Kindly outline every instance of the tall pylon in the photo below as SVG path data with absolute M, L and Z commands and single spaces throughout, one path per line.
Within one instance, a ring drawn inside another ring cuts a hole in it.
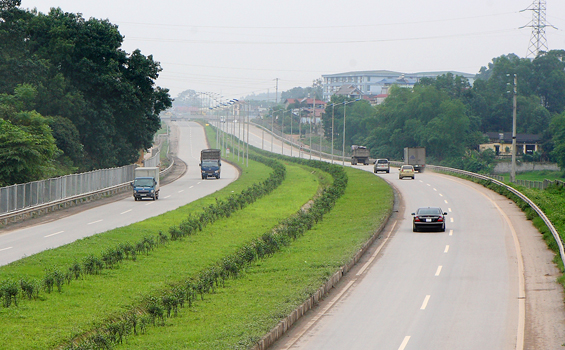
M 535 58 L 540 51 L 549 51 L 547 43 L 545 28 L 548 27 L 557 28 L 552 25 L 547 23 L 546 18 L 546 0 L 535 0 L 531 6 L 519 12 L 528 11 L 532 11 L 532 21 L 524 26 L 520 27 L 520 29 L 527 27 L 533 28 L 528 49 L 527 58 Z

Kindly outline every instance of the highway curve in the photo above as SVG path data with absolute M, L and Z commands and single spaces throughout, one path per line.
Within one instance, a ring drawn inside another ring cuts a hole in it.
M 271 349 L 292 349 L 324 350 L 341 349 L 392 349 L 396 350 L 425 349 L 441 350 L 464 349 L 560 349 L 565 333 L 565 314 L 562 288 L 555 282 L 558 272 L 551 262 L 553 254 L 548 250 L 540 235 L 518 208 L 507 199 L 473 183 L 445 175 L 430 173 L 416 174 L 416 180 L 399 180 L 396 168 L 389 174 L 379 174 L 398 190 L 398 210 L 374 247 L 328 298 L 305 317 Z M 440 206 L 448 213 L 447 232 L 412 232 L 412 213 L 420 206 Z

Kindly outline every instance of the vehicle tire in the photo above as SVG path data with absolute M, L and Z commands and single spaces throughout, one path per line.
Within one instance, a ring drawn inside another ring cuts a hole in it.
M 413 224 L 413 232 L 418 232 L 418 230 L 416 226 L 416 225 Z
M 441 229 L 441 232 L 445 232 L 446 230 L 445 224 L 444 224 Z
M 401 181 L 403 179 L 400 175 L 399 178 Z
M 159 198 L 158 192 L 155 197 L 156 200 L 160 199 Z
M 136 197 L 133 198 L 135 199 L 133 200 L 138 201 L 138 198 Z
M 202 175 L 202 179 L 206 179 L 206 176 L 204 175 Z
M 377 172 L 375 169 L 374 171 L 375 175 Z
M 416 177 L 412 176 L 412 180 L 416 179 L 414 178 Z
M 216 177 L 216 179 L 219 179 L 220 177 L 219 173 Z
M 390 171 L 388 170 L 386 171 L 387 175 Z

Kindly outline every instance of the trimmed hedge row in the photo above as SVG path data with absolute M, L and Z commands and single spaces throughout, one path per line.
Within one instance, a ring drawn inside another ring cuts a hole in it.
M 205 294 L 212 293 L 229 278 L 238 278 L 241 271 L 255 261 L 269 257 L 302 235 L 314 225 L 323 219 L 324 215 L 332 209 L 337 199 L 342 196 L 347 185 L 347 176 L 342 168 L 338 166 L 315 161 L 301 160 L 286 157 L 288 161 L 293 161 L 324 170 L 332 175 L 334 180 L 332 186 L 325 188 L 313 202 L 308 210 L 302 209 L 290 217 L 281 221 L 276 228 L 265 233 L 259 238 L 253 240 L 234 253 L 225 257 L 212 266 L 200 272 L 195 276 L 170 285 L 167 289 L 145 298 L 140 305 L 126 312 L 119 317 L 108 321 L 105 325 L 86 336 L 80 339 L 75 339 L 65 346 L 64 350 L 79 349 L 109 349 L 114 345 L 122 343 L 127 336 L 143 333 L 148 325 L 158 326 L 164 324 L 165 317 L 172 317 L 177 315 L 179 308 L 183 308 L 187 303 L 189 308 L 198 297 L 203 300 Z
M 249 157 L 268 166 L 274 170 L 268 178 L 259 184 L 254 184 L 240 193 L 231 195 L 224 200 L 216 199 L 216 203 L 203 208 L 202 212 L 198 215 L 192 215 L 185 219 L 177 226 L 170 227 L 168 235 L 160 230 L 156 236 L 147 236 L 138 242 L 131 243 L 127 242 L 106 250 L 99 256 L 89 255 L 80 262 L 76 261 L 68 268 L 46 267 L 43 279 L 29 279 L 25 277 L 17 279 L 7 279 L 0 282 L 0 299 L 4 307 L 17 306 L 18 296 L 32 300 L 36 300 L 42 290 L 50 294 L 56 287 L 59 293 L 65 284 L 69 284 L 85 275 L 97 275 L 104 269 L 113 269 L 121 262 L 125 260 L 136 261 L 137 255 L 142 253 L 147 254 L 159 246 L 166 243 L 170 240 L 175 241 L 200 231 L 208 225 L 223 217 L 228 217 L 236 211 L 241 209 L 270 193 L 282 183 L 286 175 L 286 168 L 278 161 L 265 157 L 255 155 Z

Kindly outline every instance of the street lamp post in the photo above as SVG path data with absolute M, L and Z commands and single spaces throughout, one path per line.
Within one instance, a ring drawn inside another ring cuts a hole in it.
M 281 118 L 282 118 L 281 123 L 281 154 L 284 155 L 284 115 L 285 111 L 283 111 Z
M 290 153 L 291 158 L 293 154 L 293 140 L 294 142 L 293 133 L 293 117 L 294 115 L 292 109 L 290 114 L 291 120 L 291 130 L 290 134 L 291 136 Z
M 516 125 L 517 103 L 517 74 L 514 74 L 513 100 L 513 118 L 512 141 L 512 162 L 510 178 L 510 182 L 514 183 L 516 174 Z
M 335 103 L 333 103 L 332 106 L 332 122 L 331 131 L 332 135 L 331 144 L 331 162 L 333 165 L 334 161 L 334 119 Z

